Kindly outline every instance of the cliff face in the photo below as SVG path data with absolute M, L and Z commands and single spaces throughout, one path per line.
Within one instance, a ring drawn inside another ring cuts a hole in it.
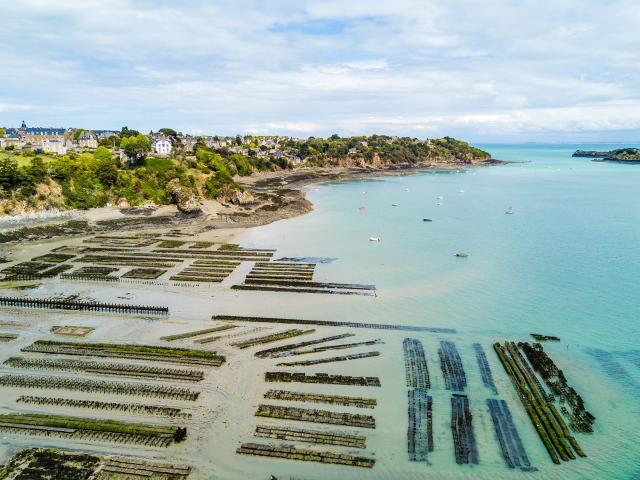
M 335 166 L 345 168 L 351 168 L 358 167 L 362 168 L 369 167 L 380 169 L 388 168 L 396 166 L 412 167 L 446 165 L 479 165 L 494 161 L 489 154 L 485 156 L 469 154 L 457 154 L 438 152 L 436 153 L 422 156 L 408 160 L 397 160 L 384 157 L 377 153 L 370 159 L 360 156 L 349 156 L 325 159 L 324 164 L 327 166 Z
M 66 209 L 65 205 L 64 198 L 61 186 L 53 180 L 35 185 L 35 192 L 28 199 L 20 198 L 14 191 L 9 198 L 0 199 L 0 216 L 5 215 L 16 216 L 14 215 L 36 214 L 45 211 L 56 211 Z

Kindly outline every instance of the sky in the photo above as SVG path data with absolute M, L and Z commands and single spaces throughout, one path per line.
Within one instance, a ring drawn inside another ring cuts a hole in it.
M 640 141 L 640 3 L 636 0 L 417 0 L 273 0 L 269 1 L 227 0 L 10 0 L 0 4 L 0 126 L 18 126 L 23 119 L 31 126 L 119 129 L 125 125 L 145 132 L 165 127 L 192 134 L 281 134 L 299 137 L 338 135 L 389 134 L 426 138 L 453 136 L 473 142 Z

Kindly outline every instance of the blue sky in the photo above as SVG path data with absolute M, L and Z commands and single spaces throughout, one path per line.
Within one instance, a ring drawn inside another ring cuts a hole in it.
M 369 0 L 273 1 L 65 0 L 13 0 L 0 6 L 0 125 L 14 126 L 24 119 L 30 125 L 111 129 L 125 125 L 145 131 L 168 126 L 192 134 L 287 134 L 295 136 L 386 133 L 424 138 L 451 135 L 475 142 L 546 141 L 631 141 L 640 139 L 640 2 L 611 0 L 501 1 Z

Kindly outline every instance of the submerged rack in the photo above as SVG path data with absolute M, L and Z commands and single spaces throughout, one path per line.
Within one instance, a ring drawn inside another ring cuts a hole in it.
M 366 352 L 353 354 L 342 356 L 337 356 L 326 358 L 302 361 L 282 362 L 277 364 L 277 366 L 307 366 L 319 364 L 340 362 L 373 357 L 379 356 L 381 353 L 378 351 L 372 351 L 370 352 Z
M 279 446 L 251 443 L 243 443 L 236 451 L 237 453 L 251 455 L 271 457 L 279 459 L 284 459 L 316 462 L 330 464 L 334 464 L 370 468 L 374 466 L 376 460 L 342 453 L 302 449 L 289 445 L 277 445 Z
M 186 413 L 182 409 L 174 407 L 133 403 L 106 402 L 91 400 L 83 400 L 67 398 L 35 396 L 26 396 L 22 395 L 15 402 L 40 406 L 55 406 L 67 408 L 98 410 L 111 410 L 133 415 L 137 415 L 154 416 L 170 418 L 181 418 L 188 419 L 192 417 L 191 413 Z
M 440 358 L 441 367 L 447 390 L 458 392 L 463 392 L 467 384 L 466 376 L 465 373 L 460 356 L 454 343 L 449 341 L 441 341 L 440 343 L 441 347 L 437 350 Z
M 39 340 L 27 347 L 22 348 L 22 352 L 75 355 L 143 360 L 148 361 L 156 361 L 191 366 L 219 367 L 224 363 L 225 357 L 212 351 L 149 345 L 72 342 Z
M 152 425 L 111 420 L 103 420 L 92 418 L 83 418 L 46 414 L 2 414 L 0 418 L 0 430 L 20 434 L 53 436 L 65 438 L 104 441 L 116 443 L 130 443 L 148 446 L 156 446 L 167 447 L 174 442 L 180 442 L 185 439 L 187 432 L 186 428 L 168 425 Z
M 301 348 L 322 343 L 324 343 L 341 339 L 354 336 L 354 334 L 339 334 L 341 335 L 336 335 L 308 341 L 290 344 L 259 351 L 254 354 L 256 357 L 263 358 L 274 358 L 295 355 L 295 351 Z
M 407 434 L 408 452 L 409 460 L 415 462 L 428 462 L 428 453 L 434 450 L 433 432 L 432 425 L 433 421 L 432 416 L 432 397 L 428 395 L 427 390 L 422 388 L 416 388 L 408 391 L 408 429 Z
M 546 393 L 532 370 L 518 349 L 514 342 L 505 342 L 505 344 L 495 343 L 494 348 L 505 370 L 510 377 L 514 387 L 553 463 L 559 464 L 563 461 L 568 461 L 576 459 L 576 454 L 582 457 L 586 456 L 576 440 L 571 434 L 560 414 Z
M 257 437 L 300 442 L 319 444 L 334 445 L 352 448 L 359 448 L 364 449 L 366 438 L 359 435 L 352 435 L 336 432 L 329 432 L 314 430 L 310 430 L 282 427 L 260 426 L 256 427 L 254 435 Z
M 0 306 L 7 306 L 27 308 L 53 309 L 60 310 L 94 311 L 124 313 L 135 314 L 162 315 L 168 315 L 169 311 L 168 307 L 154 306 L 145 306 L 121 304 L 76 301 L 68 300 L 44 299 L 9 297 L 0 297 Z
M 292 329 L 275 333 L 260 337 L 252 338 L 231 343 L 231 345 L 240 349 L 243 349 L 255 346 L 279 341 L 298 336 L 310 334 L 315 332 L 315 329 L 299 330 L 301 329 Z
M 0 386 L 9 387 L 64 390 L 80 391 L 86 393 L 106 393 L 123 395 L 152 397 L 194 401 L 198 398 L 200 392 L 185 388 L 162 385 L 93 380 L 63 377 L 20 375 L 0 375 Z
M 486 387 L 492 390 L 494 394 L 498 394 L 497 388 L 495 385 L 491 370 L 485 353 L 482 345 L 478 343 L 474 343 L 473 347 L 475 351 L 477 363 L 480 370 L 482 379 L 485 386 Z
M 230 315 L 216 315 L 212 317 L 213 320 L 258 323 L 293 324 L 308 325 L 327 326 L 357 328 L 362 328 L 388 330 L 441 333 L 456 333 L 456 329 L 444 328 L 439 328 L 392 324 L 382 324 L 370 323 L 329 321 L 321 320 L 295 319 L 264 317 L 257 317 Z
M 368 398 L 345 396 L 299 392 L 280 390 L 269 390 L 264 395 L 265 399 L 299 402 L 322 403 L 326 404 L 346 406 L 361 408 L 375 408 L 377 404 L 377 399 Z
M 497 439 L 505 462 L 509 468 L 519 468 L 526 471 L 536 470 L 532 467 L 514 423 L 506 401 L 494 399 L 487 399 L 487 405 L 491 415 Z
M 130 377 L 150 380 L 165 381 L 169 380 L 198 382 L 204 379 L 204 371 L 159 367 L 155 366 L 107 362 L 100 362 L 70 359 L 52 359 L 11 357 L 2 364 L 12 368 L 32 370 L 50 370 L 83 372 L 89 374 Z
M 419 388 L 426 389 L 431 387 L 430 378 L 423 345 L 419 340 L 411 338 L 405 338 L 403 342 L 403 347 L 405 367 L 406 381 L 407 387 L 412 388 Z
M 365 415 L 314 409 L 301 408 L 260 404 L 255 415 L 261 417 L 266 417 L 283 420 L 287 420 L 316 423 L 375 429 L 375 418 L 369 415 Z
M 458 394 L 453 394 L 451 398 L 451 405 L 452 409 L 451 418 L 451 426 L 456 463 L 461 464 L 479 464 L 478 452 L 472 421 L 472 415 L 469 408 L 469 401 L 467 396 Z
M 304 373 L 284 372 L 265 372 L 265 382 L 289 382 L 308 383 L 327 384 L 348 385 L 359 386 L 382 387 L 378 377 L 360 377 L 337 375 L 332 375 L 324 373 L 319 373 L 315 375 L 308 375 Z

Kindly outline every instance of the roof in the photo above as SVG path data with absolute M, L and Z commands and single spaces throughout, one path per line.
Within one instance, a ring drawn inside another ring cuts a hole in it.
M 59 128 L 45 127 L 47 128 L 39 127 L 30 127 L 26 128 L 19 128 L 21 129 L 13 128 L 5 128 L 5 135 L 18 135 L 22 132 L 24 132 L 28 135 L 58 135 L 63 136 L 66 130 L 63 128 Z
M 50 128 L 34 127 L 30 127 L 22 130 L 28 135 L 64 135 L 66 129 L 62 128 Z

